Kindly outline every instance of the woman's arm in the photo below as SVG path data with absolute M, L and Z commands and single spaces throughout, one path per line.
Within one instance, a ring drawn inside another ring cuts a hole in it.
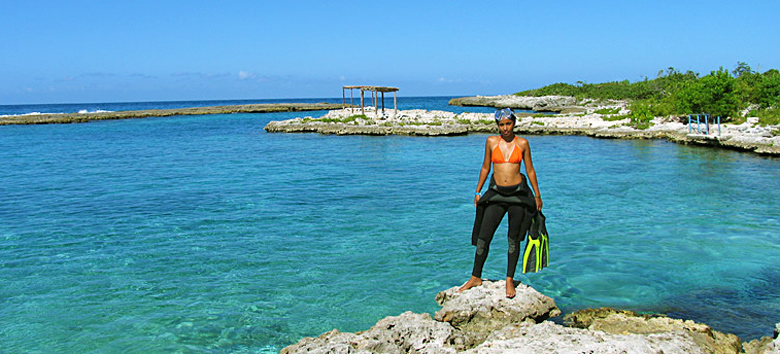
M 481 168 L 476 192 L 474 202 L 475 207 L 480 198 L 480 193 L 486 180 L 491 168 L 491 157 L 490 140 L 489 136 L 486 141 L 485 148 L 485 152 L 483 162 Z
M 531 183 L 531 185 L 534 191 L 537 210 L 541 210 L 543 205 L 539 189 L 537 180 L 537 176 L 532 161 L 530 145 L 526 139 L 522 139 L 519 143 L 523 145 L 522 146 L 524 152 L 524 156 L 523 160 L 525 164 L 526 170 L 526 174 Z

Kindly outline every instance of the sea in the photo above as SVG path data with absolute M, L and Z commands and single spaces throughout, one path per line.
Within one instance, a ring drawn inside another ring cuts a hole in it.
M 350 332 L 368 329 L 380 319 L 409 311 L 432 314 L 439 308 L 434 299 L 437 292 L 462 284 L 469 278 L 475 251 L 470 242 L 474 212 L 473 199 L 487 134 L 445 137 L 320 135 L 315 133 L 266 133 L 263 128 L 269 121 L 325 114 L 318 112 L 209 115 L 117 120 L 75 124 L 0 126 L 0 353 L 275 353 L 307 336 L 316 336 L 333 329 Z M 553 298 L 565 314 L 584 308 L 611 307 L 705 322 L 715 330 L 737 334 L 743 341 L 771 335 L 780 317 L 780 159 L 748 153 L 671 143 L 664 140 L 614 140 L 575 136 L 529 135 L 528 139 L 539 181 L 550 238 L 550 265 L 539 273 L 518 275 L 518 279 Z M 0 106 L 0 115 L 113 111 L 278 102 L 341 102 L 341 98 L 326 99 L 160 102 Z M 449 97 L 398 97 L 399 109 L 493 112 L 490 108 L 448 106 Z M 482 277 L 504 279 L 507 247 L 505 221 L 495 237 Z

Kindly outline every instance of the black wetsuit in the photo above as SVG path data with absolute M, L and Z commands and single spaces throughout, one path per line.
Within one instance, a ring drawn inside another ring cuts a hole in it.
M 525 176 L 521 174 L 522 180 L 520 184 L 509 186 L 500 186 L 496 184 L 492 175 L 488 189 L 477 203 L 477 208 L 472 237 L 472 244 L 476 246 L 476 253 L 472 275 L 481 278 L 482 269 L 488 254 L 491 242 L 495 232 L 506 213 L 509 213 L 508 239 L 509 243 L 508 252 L 507 277 L 514 277 L 515 269 L 520 255 L 520 243 L 525 237 L 530 225 L 532 217 L 536 211 L 536 205 L 533 193 L 528 186 Z

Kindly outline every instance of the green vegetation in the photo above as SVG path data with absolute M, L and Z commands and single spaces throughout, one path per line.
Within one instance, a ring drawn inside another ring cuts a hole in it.
M 327 118 L 329 117 L 323 118 L 304 118 L 302 122 L 305 123 L 313 122 L 334 123 L 357 124 L 357 120 L 360 119 L 365 121 L 369 124 L 373 124 L 373 120 L 371 120 L 364 115 L 360 114 L 358 115 L 353 115 L 348 117 L 340 118 Z
M 641 101 L 637 101 L 628 106 L 631 111 L 629 115 L 630 121 L 630 125 L 638 129 L 647 129 L 652 125 L 651 121 L 654 117 L 650 104 Z
M 762 124 L 777 124 L 780 119 L 780 71 L 772 69 L 762 73 L 755 72 L 747 63 L 739 62 L 734 70 L 730 72 L 722 67 L 705 76 L 689 71 L 683 73 L 673 67 L 659 71 L 657 78 L 650 80 L 646 78 L 641 81 L 632 83 L 627 80 L 616 82 L 593 84 L 578 82 L 574 85 L 563 83 L 557 83 L 537 89 L 514 93 L 520 96 L 534 96 L 557 95 L 573 96 L 580 100 L 594 100 L 617 99 L 632 101 L 630 117 L 634 126 L 649 126 L 649 117 L 676 115 L 680 116 L 695 113 L 707 113 L 713 116 L 721 116 L 723 121 L 742 119 L 742 112 L 749 107 L 756 107 L 748 115 L 761 117 Z
M 610 115 L 619 113 L 620 109 L 619 107 L 614 107 L 616 108 L 604 108 L 597 110 L 596 110 L 593 112 L 599 114 L 604 115 Z
M 545 124 L 544 122 L 534 121 L 532 121 L 531 124 L 539 125 L 544 126 Z
M 776 107 L 761 110 L 753 111 L 753 115 L 760 118 L 759 124 L 763 126 L 770 125 L 776 125 L 780 124 L 780 108 Z
M 532 115 L 532 118 L 540 118 L 551 117 L 555 117 L 558 115 L 553 114 L 543 113 L 537 113 Z

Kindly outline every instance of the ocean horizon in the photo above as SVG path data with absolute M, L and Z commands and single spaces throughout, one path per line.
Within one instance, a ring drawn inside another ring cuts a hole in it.
M 485 133 L 453 137 L 365 136 L 266 133 L 262 128 L 270 121 L 325 114 L 315 111 L 303 112 L 185 116 L 26 126 L 0 126 L 0 325 L 0 352 L 165 353 L 274 353 L 306 336 L 316 336 L 335 328 L 344 331 L 364 331 L 382 318 L 407 311 L 434 313 L 436 293 L 468 280 L 475 251 L 470 244 L 473 194 L 484 149 Z M 780 199 L 780 158 L 653 140 L 613 140 L 574 136 L 525 136 L 531 144 L 550 234 L 550 266 L 537 274 L 521 275 L 518 279 L 554 299 L 564 313 L 591 307 L 612 307 L 693 320 L 749 340 L 769 335 L 780 320 L 780 224 L 776 201 Z M 328 99 L 282 99 L 23 105 L 0 105 L 0 115 L 160 109 L 255 103 L 304 102 L 342 103 L 341 97 Z M 493 113 L 493 108 L 448 106 L 449 97 L 398 97 L 398 108 Z M 483 277 L 502 280 L 506 263 L 505 222 L 495 236 Z M 384 106 L 392 110 L 392 96 Z

